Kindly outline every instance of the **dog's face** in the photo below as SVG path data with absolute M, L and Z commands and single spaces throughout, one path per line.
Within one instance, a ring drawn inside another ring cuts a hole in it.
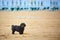
M 27 25 L 25 23 L 21 23 L 20 25 L 21 27 L 25 27 Z

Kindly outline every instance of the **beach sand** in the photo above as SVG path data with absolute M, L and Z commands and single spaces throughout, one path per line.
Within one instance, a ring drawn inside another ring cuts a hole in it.
M 60 10 L 56 11 L 51 11 L 45 10 L 41 11 L 43 10 L 39 11 L 0 11 L 0 40 L 60 40 Z M 14 35 L 13 36 L 11 29 L 11 25 L 19 25 L 23 22 L 26 23 L 26 27 L 24 31 L 24 33 L 25 34 L 21 35 L 17 32 L 16 31 Z

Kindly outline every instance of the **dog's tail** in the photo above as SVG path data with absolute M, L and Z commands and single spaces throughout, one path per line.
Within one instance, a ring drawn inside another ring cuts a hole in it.
M 14 25 L 12 25 L 11 28 L 12 31 L 14 29 Z

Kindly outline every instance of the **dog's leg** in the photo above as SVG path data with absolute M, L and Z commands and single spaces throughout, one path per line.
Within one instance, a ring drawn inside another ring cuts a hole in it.
M 19 34 L 23 34 L 24 30 L 20 30 Z
M 12 34 L 15 34 L 15 30 L 12 30 Z
M 19 32 L 19 34 L 23 34 L 23 32 Z

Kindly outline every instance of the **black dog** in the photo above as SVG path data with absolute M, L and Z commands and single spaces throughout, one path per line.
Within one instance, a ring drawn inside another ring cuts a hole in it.
M 14 25 L 12 25 L 12 33 L 13 35 L 15 31 L 19 32 L 19 34 L 23 34 L 24 30 L 24 29 L 26 25 L 25 23 L 21 23 L 20 26 Z

